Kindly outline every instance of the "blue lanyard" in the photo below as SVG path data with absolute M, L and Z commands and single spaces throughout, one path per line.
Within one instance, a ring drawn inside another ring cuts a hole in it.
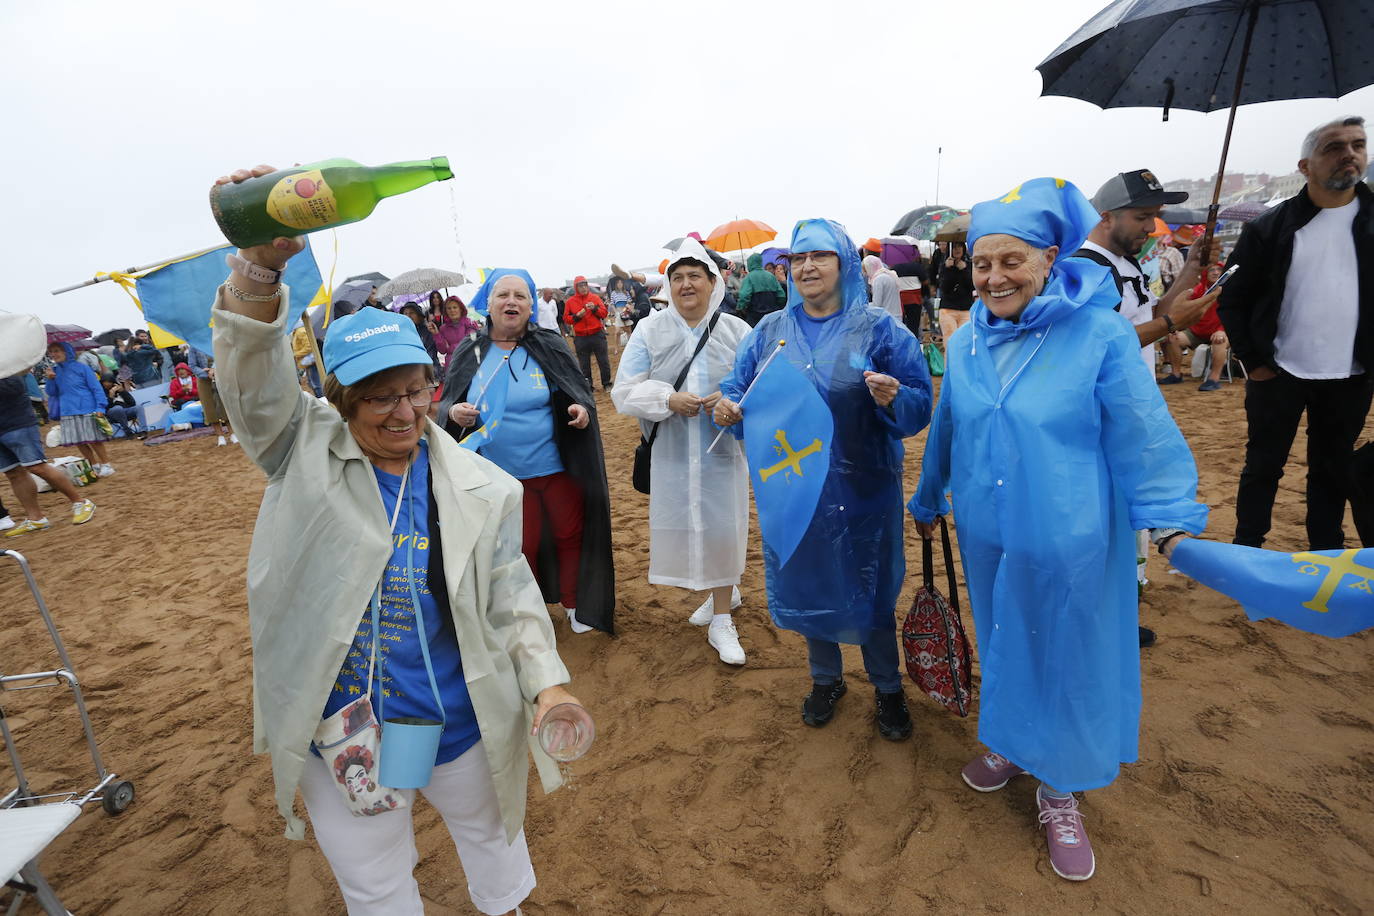
M 414 517 L 413 486 L 407 489 L 411 464 L 408 464 L 402 483 L 402 492 L 398 494 L 397 501 L 398 507 L 402 495 L 406 498 L 412 531 L 408 538 L 406 578 L 408 582 L 420 646 L 430 685 L 442 721 L 446 726 L 446 716 L 432 667 L 423 613 L 413 574 Z M 372 600 L 371 610 L 374 651 L 378 637 L 381 587 L 380 582 Z M 385 688 L 379 692 L 379 704 L 378 717 L 384 722 Z

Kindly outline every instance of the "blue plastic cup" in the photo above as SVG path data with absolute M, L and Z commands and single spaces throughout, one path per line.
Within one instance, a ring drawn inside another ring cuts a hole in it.
M 382 730 L 379 779 L 380 785 L 397 789 L 416 789 L 428 786 L 435 763 L 443 731 L 442 722 L 416 717 L 386 718 Z

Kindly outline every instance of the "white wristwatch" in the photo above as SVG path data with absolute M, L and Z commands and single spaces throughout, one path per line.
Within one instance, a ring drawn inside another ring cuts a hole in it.
M 282 271 L 268 268 L 249 261 L 234 253 L 226 255 L 226 262 L 229 267 L 248 279 L 265 284 L 277 284 L 281 281 Z

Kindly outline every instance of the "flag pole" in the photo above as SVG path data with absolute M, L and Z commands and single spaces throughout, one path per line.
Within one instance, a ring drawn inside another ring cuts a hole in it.
M 226 247 L 230 243 L 222 242 L 221 243 L 189 253 L 164 259 L 140 266 L 131 267 L 117 273 L 134 274 L 165 266 L 174 262 L 192 259 Z M 107 274 L 98 274 L 91 279 L 51 291 L 51 295 L 57 295 L 111 280 L 113 276 Z
M 761 365 L 738 403 L 738 407 L 742 407 L 759 379 L 768 366 L 782 349 L 785 345 L 785 339 L 780 339 L 774 348 Z M 726 430 L 722 429 L 708 446 L 707 453 L 711 452 L 725 434 Z

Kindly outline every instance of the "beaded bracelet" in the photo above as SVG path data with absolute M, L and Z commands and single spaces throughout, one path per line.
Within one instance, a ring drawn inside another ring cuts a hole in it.
M 226 280 L 223 285 L 226 290 L 240 300 L 247 302 L 268 302 L 280 297 L 280 288 L 268 294 L 252 294 L 245 292 Z

